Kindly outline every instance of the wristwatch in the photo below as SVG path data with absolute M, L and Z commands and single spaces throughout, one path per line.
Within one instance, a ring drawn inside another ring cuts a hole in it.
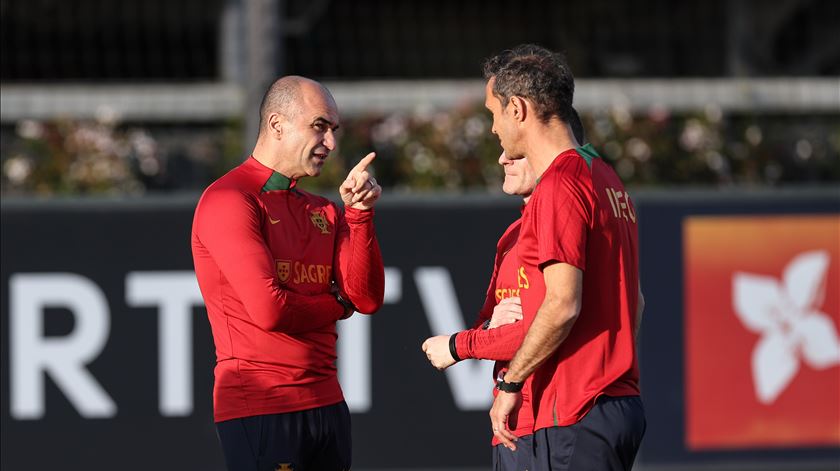
M 506 371 L 502 371 L 498 373 L 497 379 L 496 388 L 500 391 L 512 393 L 520 392 L 524 386 L 524 382 L 506 382 L 504 379 Z
M 344 299 L 337 290 L 333 293 L 336 299 L 346 310 L 350 310 L 355 311 L 357 310 L 353 304 L 348 300 Z

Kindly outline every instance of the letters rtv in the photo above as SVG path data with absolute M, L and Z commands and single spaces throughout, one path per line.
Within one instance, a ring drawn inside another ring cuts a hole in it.
M 15 273 L 9 277 L 9 317 L 10 415 L 15 420 L 40 420 L 47 414 L 45 396 L 47 375 L 83 418 L 107 419 L 118 415 L 119 405 L 87 367 L 102 354 L 111 334 L 111 314 L 105 293 L 93 280 L 75 273 Z M 125 302 L 128 307 L 158 309 L 157 324 L 158 410 L 163 417 L 192 416 L 194 407 L 193 365 L 193 308 L 202 306 L 203 302 L 193 271 L 149 271 L 128 273 L 125 278 Z M 372 408 L 370 316 L 357 315 L 339 323 L 338 362 L 339 377 L 348 405 L 352 413 L 364 413 Z M 467 325 L 460 310 L 453 282 L 446 267 L 419 267 L 412 273 L 431 334 L 445 334 L 465 329 Z M 445 372 L 455 405 L 462 410 L 486 410 L 493 400 L 488 383 L 492 375 L 492 362 L 465 362 Z M 70 312 L 75 322 L 72 331 L 62 336 L 44 336 L 45 312 L 46 308 L 63 308 Z M 385 304 L 398 304 L 402 298 L 403 284 L 401 269 L 389 267 L 385 269 Z

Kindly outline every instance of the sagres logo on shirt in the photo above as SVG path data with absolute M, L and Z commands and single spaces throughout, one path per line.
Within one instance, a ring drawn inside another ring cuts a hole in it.
M 685 366 L 686 441 L 691 449 L 721 449 L 767 447 L 840 446 L 840 341 L 837 336 L 840 318 L 840 244 L 840 215 L 809 216 L 716 217 L 691 217 L 684 220 Z
M 311 213 L 310 219 L 315 227 L 320 230 L 322 234 L 329 234 L 329 224 L 325 216 L 321 210 L 312 210 Z
M 330 285 L 332 280 L 332 265 L 303 263 L 299 261 L 279 260 L 275 260 L 276 268 L 279 281 L 284 284 L 289 283 L 297 284 L 308 283 L 325 284 Z

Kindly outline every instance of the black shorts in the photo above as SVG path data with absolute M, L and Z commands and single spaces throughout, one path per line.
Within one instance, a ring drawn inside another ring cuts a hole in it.
M 531 471 L 533 468 L 533 435 L 527 435 L 519 438 L 516 442 L 516 450 L 513 451 L 500 444 L 493 447 L 492 460 L 492 467 L 493 471 Z
M 348 405 L 343 401 L 337 404 L 296 412 L 264 415 L 234 419 L 215 424 L 229 471 L 271 471 L 286 469 L 298 471 L 340 471 L 349 470 L 351 466 L 351 426 Z
M 639 396 L 615 397 L 601 396 L 592 408 L 577 424 L 541 429 L 534 433 L 535 470 L 544 471 L 572 470 L 577 471 L 630 471 L 632 467 L 646 427 L 643 404 Z

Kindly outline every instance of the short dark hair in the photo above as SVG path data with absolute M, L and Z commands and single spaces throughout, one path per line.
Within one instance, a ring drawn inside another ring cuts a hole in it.
M 484 77 L 488 80 L 495 77 L 493 92 L 500 100 L 503 106 L 507 106 L 511 97 L 516 96 L 528 99 L 536 108 L 538 119 L 545 124 L 553 117 L 557 117 L 566 123 L 570 119 L 574 92 L 574 80 L 571 70 L 562 54 L 553 52 L 540 46 L 529 44 L 525 44 L 502 52 L 486 60 L 483 67 Z

